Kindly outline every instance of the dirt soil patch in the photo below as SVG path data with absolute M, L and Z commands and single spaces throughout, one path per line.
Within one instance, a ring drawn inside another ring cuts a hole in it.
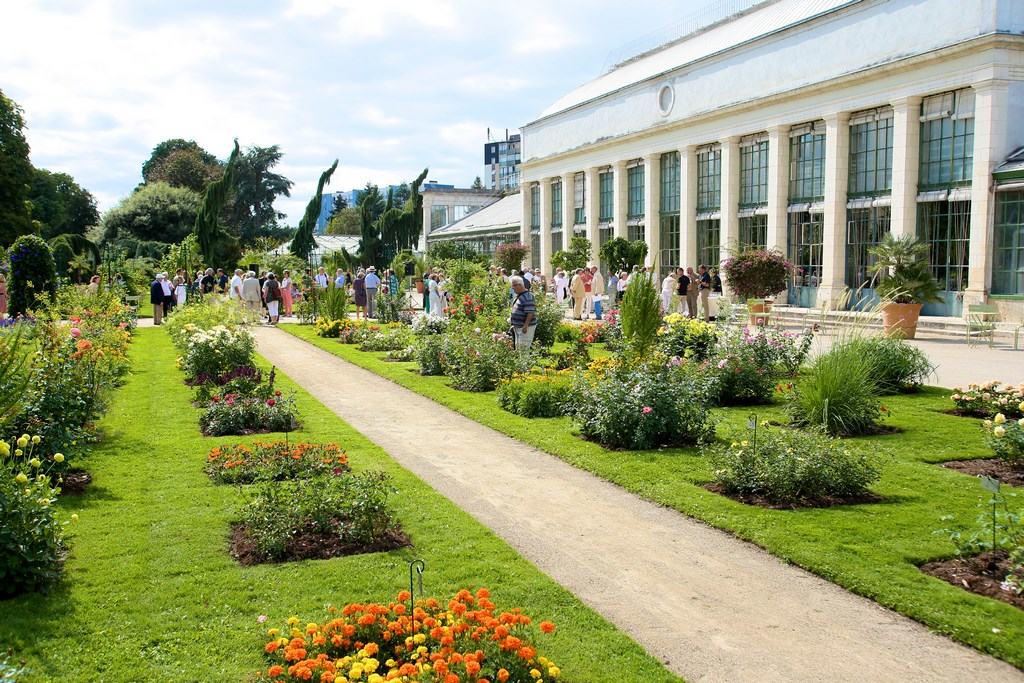
M 951 461 L 939 463 L 944 467 L 974 476 L 986 476 L 996 479 L 1001 483 L 1012 486 L 1024 486 L 1024 469 L 1014 467 L 1002 460 L 995 458 L 978 459 Z
M 309 559 L 321 559 L 369 553 L 382 552 L 412 546 L 410 538 L 398 527 L 388 531 L 380 542 L 368 545 L 344 543 L 337 535 L 311 531 L 303 532 L 295 536 L 286 547 L 284 556 L 278 559 L 270 559 L 259 550 L 254 541 L 250 538 L 245 524 L 237 523 L 232 525 L 229 540 L 230 554 L 243 566 L 304 560 Z
M 61 491 L 62 495 L 80 495 L 84 493 L 87 487 L 92 481 L 90 474 L 83 470 L 72 470 L 63 475 L 63 481 L 61 484 Z
M 744 504 L 779 510 L 807 508 L 823 508 L 844 505 L 871 503 L 877 503 L 884 500 L 882 496 L 869 492 L 856 496 L 847 497 L 827 496 L 806 499 L 793 503 L 781 503 L 773 502 L 763 495 L 728 492 L 719 484 L 713 483 L 704 485 L 705 489 Z
M 977 556 L 966 558 L 955 558 L 927 563 L 919 567 L 923 572 L 974 593 L 1006 602 L 1024 610 L 1024 596 L 1002 589 L 1001 584 L 1010 570 L 1010 565 L 1007 550 L 987 551 Z

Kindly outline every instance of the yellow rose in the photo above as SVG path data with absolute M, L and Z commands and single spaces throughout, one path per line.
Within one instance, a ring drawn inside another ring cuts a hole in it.
M 15 476 L 16 483 L 17 482 L 20 484 L 27 484 L 29 480 L 28 479 L 27 475 L 23 473 L 20 473 Z
M 28 446 L 29 440 L 27 436 L 23 436 L 18 438 L 16 443 L 19 448 L 24 448 Z
M 53 457 L 54 461 L 58 463 L 60 463 L 64 462 L 65 458 L 63 454 L 61 453 L 56 453 Z
M 33 458 L 29 461 L 29 465 L 34 468 L 37 468 L 41 466 L 41 461 L 37 458 Z
M 1001 426 L 997 426 L 993 431 L 994 436 L 997 438 L 1002 438 L 1006 432 L 1005 428 Z
M 993 421 L 996 425 L 1002 424 L 1006 422 L 1006 416 L 1002 413 L 998 413 L 995 417 Z
M 40 443 L 41 439 L 42 438 L 37 435 L 31 438 L 32 445 L 33 444 L 38 444 Z

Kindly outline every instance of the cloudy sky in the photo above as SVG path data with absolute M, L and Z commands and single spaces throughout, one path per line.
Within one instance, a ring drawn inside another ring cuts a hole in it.
M 296 223 L 321 171 L 336 157 L 341 160 L 330 189 L 348 190 L 372 181 L 382 185 L 410 179 L 427 166 L 430 179 L 467 186 L 482 170 L 482 149 L 488 127 L 501 134 L 530 120 L 568 90 L 598 75 L 612 54 L 666 32 L 713 3 L 709 0 L 517 0 L 497 3 L 478 0 L 179 0 L 162 2 L 135 0 L 19 0 L 6 6 L 0 32 L 0 88 L 24 108 L 34 165 L 71 174 L 97 197 L 102 209 L 110 208 L 141 181 L 140 167 L 158 141 L 174 137 L 193 139 L 219 157 L 226 157 L 236 136 L 243 146 L 279 144 L 285 154 L 280 170 L 295 183 L 292 198 L 279 206 Z

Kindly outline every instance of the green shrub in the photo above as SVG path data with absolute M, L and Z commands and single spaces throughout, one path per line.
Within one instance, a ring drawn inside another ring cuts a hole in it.
M 555 341 L 561 343 L 576 343 L 581 339 L 582 333 L 579 326 L 573 324 L 568 322 L 561 321 L 556 328 Z
M 376 295 L 375 304 L 376 319 L 379 323 L 384 324 L 401 322 L 404 314 L 408 311 L 410 305 L 404 292 L 380 292 Z
M 195 330 L 188 337 L 188 345 L 181 359 L 181 367 L 189 381 L 198 381 L 204 378 L 215 377 L 231 371 L 240 366 L 252 366 L 255 349 L 255 340 L 247 330 L 241 329 L 233 330 L 223 326 L 217 326 L 207 330 Z
M 445 335 L 428 335 L 418 337 L 415 345 L 416 351 L 416 361 L 419 366 L 420 375 L 433 376 L 445 374 L 442 362 L 442 352 L 445 345 Z
M 766 329 L 745 327 L 741 328 L 727 328 L 722 331 L 710 360 L 718 379 L 718 403 L 722 405 L 747 405 L 768 403 L 772 398 L 777 378 L 791 373 L 795 367 L 799 367 L 810 345 L 810 336 L 788 334 Z
M 534 336 L 533 346 L 541 349 L 550 348 L 555 342 L 556 331 L 564 318 L 564 314 L 562 310 L 554 301 L 538 291 L 535 295 L 537 314 L 537 324 Z M 502 313 L 503 322 L 507 317 L 509 312 L 507 308 Z
M 339 475 L 350 471 L 347 454 L 335 443 L 324 444 L 300 442 L 275 441 L 271 442 L 255 442 L 250 445 L 240 444 L 214 447 L 209 454 L 204 470 L 215 484 L 246 484 L 258 481 L 277 481 L 306 478 L 332 474 Z
M 1004 414 L 998 413 L 993 420 L 985 420 L 983 424 L 989 446 L 998 458 L 1017 468 L 1024 467 L 1024 417 L 1017 419 L 1007 419 Z
M 176 307 L 163 324 L 173 343 L 181 354 L 188 350 L 190 337 L 198 331 L 210 330 L 215 327 L 223 327 L 233 330 L 244 322 L 245 314 L 238 302 L 220 297 L 208 296 L 199 301 L 190 302 L 183 306 Z
M 890 394 L 905 391 L 913 391 L 919 389 L 933 372 L 934 367 L 923 351 L 903 340 L 884 336 L 851 339 L 846 343 L 858 348 L 860 353 L 870 359 L 874 367 L 872 375 L 881 394 Z
M 245 525 L 247 535 L 266 558 L 272 560 L 282 559 L 288 552 L 290 542 L 303 533 L 336 535 L 342 543 L 366 547 L 384 540 L 398 527 L 387 500 L 394 491 L 386 475 L 377 471 L 352 475 L 332 476 L 259 484 L 253 496 L 241 510 L 241 520 Z
M 619 312 L 621 322 L 622 336 L 627 348 L 636 356 L 641 357 L 653 346 L 661 323 L 661 304 L 660 295 L 655 285 L 651 274 L 641 272 L 630 277 Z
M 741 441 L 733 441 L 729 446 L 717 445 L 704 451 L 709 458 L 716 482 L 727 492 L 743 495 L 758 495 L 775 504 L 812 504 L 834 498 L 850 498 L 866 494 L 868 486 L 880 478 L 880 468 L 877 458 L 851 448 L 842 442 L 816 430 L 806 431 L 766 426 L 748 434 Z
M 499 334 L 488 335 L 471 331 L 467 333 L 450 333 L 445 336 L 440 355 L 440 361 L 445 375 L 452 377 L 452 386 L 463 391 L 481 392 L 494 390 L 501 380 L 511 378 L 514 374 L 527 370 L 530 365 L 529 357 L 516 351 L 508 338 Z
M 399 323 L 393 323 L 376 330 L 370 330 L 359 346 L 360 350 L 381 352 L 386 351 L 396 351 L 407 348 L 413 342 L 414 334 L 410 327 Z
M 497 399 L 500 407 L 507 411 L 527 418 L 544 417 L 556 417 L 569 414 L 569 394 L 572 384 L 572 375 L 568 371 L 548 372 L 517 375 L 500 383 L 497 390 Z
M 857 346 L 850 344 L 838 344 L 815 360 L 810 373 L 797 384 L 787 401 L 787 410 L 795 425 L 821 427 L 831 435 L 852 436 L 868 433 L 875 428 L 882 412 L 874 377 L 875 365 L 871 359 L 863 355 Z
M 638 450 L 664 446 L 699 443 L 713 437 L 714 428 L 709 411 L 709 398 L 716 391 L 713 379 L 697 365 L 676 360 L 667 363 L 658 358 L 644 362 L 628 363 L 612 363 L 607 370 L 581 372 L 577 374 L 572 393 L 571 413 L 583 436 L 611 448 Z
M 678 313 L 672 313 L 665 318 L 662 325 L 657 332 L 657 341 L 659 350 L 667 356 L 673 356 L 701 361 L 709 358 L 713 351 L 717 340 L 717 332 L 715 326 L 701 320 L 684 316 Z
M 8 251 L 8 258 L 10 263 L 9 300 L 8 312 L 13 317 L 35 309 L 39 297 L 43 295 L 52 295 L 56 289 L 56 273 L 54 261 L 50 248 L 44 240 L 35 235 L 23 235 L 14 242 Z
M 51 486 L 52 472 L 64 457 L 59 455 L 43 459 L 38 456 L 39 442 L 26 434 L 9 443 L 0 439 L 0 598 L 6 598 L 47 587 L 58 580 L 61 573 L 64 550 L 63 526 L 56 520 L 52 506 L 56 501 L 59 490 Z

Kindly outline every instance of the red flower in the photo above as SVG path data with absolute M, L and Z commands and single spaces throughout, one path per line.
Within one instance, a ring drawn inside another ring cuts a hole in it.
M 272 407 L 276 404 L 275 400 L 271 398 L 266 401 L 267 406 Z

